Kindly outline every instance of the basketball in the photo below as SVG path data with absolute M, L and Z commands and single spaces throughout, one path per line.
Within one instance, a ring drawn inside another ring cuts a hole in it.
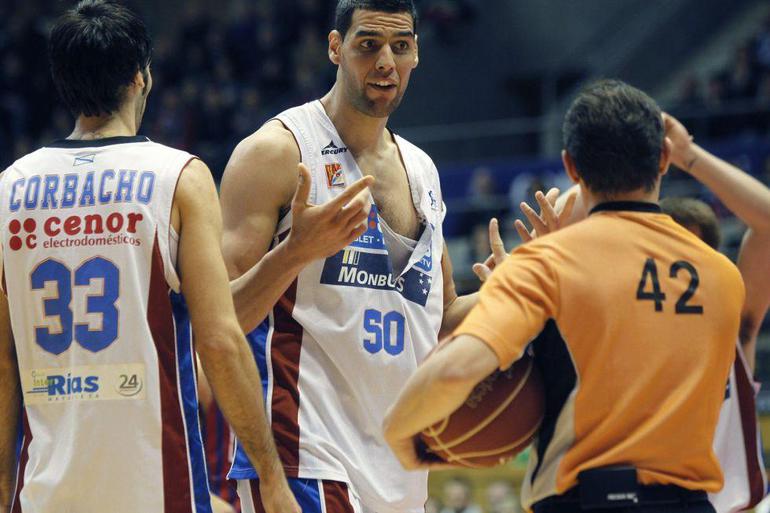
M 526 351 L 524 356 L 505 371 L 496 371 L 476 386 L 463 405 L 448 417 L 424 430 L 420 436 L 426 451 L 446 462 L 470 468 L 493 467 L 512 458 L 529 445 L 538 430 L 544 415 L 544 395 L 542 379 L 531 355 Z

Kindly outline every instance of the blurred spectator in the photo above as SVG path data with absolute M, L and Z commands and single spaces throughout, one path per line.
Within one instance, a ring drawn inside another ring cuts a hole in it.
M 679 93 L 677 101 L 679 108 L 689 109 L 701 107 L 703 104 L 699 83 L 695 75 L 690 73 L 683 81 L 680 87 Z
M 480 507 L 472 502 L 471 493 L 471 486 L 469 481 L 461 477 L 453 477 L 445 482 L 443 486 L 443 507 L 439 513 L 482 513 Z
M 514 490 L 512 483 L 506 480 L 496 480 L 489 484 L 486 490 L 486 496 L 488 507 L 487 513 L 521 513 L 520 502 Z
M 478 224 L 486 227 L 492 217 L 500 218 L 506 216 L 506 204 L 504 192 L 500 191 L 494 176 L 488 167 L 477 167 L 472 173 L 466 198 L 468 209 L 463 216 L 461 227 L 462 233 L 471 233 Z
M 733 99 L 750 99 L 755 96 L 757 84 L 757 80 L 755 72 L 751 62 L 748 46 L 742 46 L 736 51 L 731 70 L 729 74 L 728 83 L 727 97 Z

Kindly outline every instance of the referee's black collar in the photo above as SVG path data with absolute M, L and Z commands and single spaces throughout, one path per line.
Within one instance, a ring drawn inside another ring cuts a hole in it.
M 611 201 L 598 204 L 589 212 L 589 215 L 599 212 L 606 211 L 629 211 L 651 213 L 661 213 L 662 211 L 660 207 L 657 203 L 630 201 Z
M 135 135 L 137 136 L 117 136 L 98 139 L 83 140 L 81 139 L 66 139 L 58 140 L 46 145 L 46 147 L 53 148 L 86 148 L 99 147 L 111 145 L 142 142 L 149 142 L 150 140 L 145 136 Z

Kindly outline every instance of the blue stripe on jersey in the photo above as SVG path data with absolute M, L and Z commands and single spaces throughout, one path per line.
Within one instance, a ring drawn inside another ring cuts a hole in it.
M 301 508 L 303 513 L 322 513 L 321 497 L 319 489 L 320 485 L 318 480 L 295 478 L 289 478 L 288 483 L 297 501 Z
M 263 399 L 267 402 L 268 376 L 268 370 L 267 337 L 269 329 L 269 320 L 265 319 L 261 324 L 246 336 L 255 358 L 260 375 L 262 385 Z M 242 447 L 236 440 L 236 449 L 232 466 L 228 475 L 228 479 L 256 479 L 258 476 L 249 459 Z
M 199 423 L 197 392 L 194 374 L 195 368 L 191 342 L 189 316 L 186 304 L 182 295 L 171 292 L 170 296 L 175 323 L 177 344 L 177 360 L 179 376 L 179 384 L 187 433 L 188 449 L 192 470 L 193 488 L 197 513 L 211 513 L 210 497 L 206 472 L 205 459 Z

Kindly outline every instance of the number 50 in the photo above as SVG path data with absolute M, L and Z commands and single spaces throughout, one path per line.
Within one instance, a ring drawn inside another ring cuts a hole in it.
M 375 354 L 383 350 L 387 353 L 393 356 L 400 354 L 404 349 L 404 342 L 405 320 L 404 316 L 396 311 L 391 311 L 384 314 L 378 310 L 372 309 L 367 309 L 364 314 L 364 330 L 374 336 L 363 340 L 363 347 L 370 353 Z

